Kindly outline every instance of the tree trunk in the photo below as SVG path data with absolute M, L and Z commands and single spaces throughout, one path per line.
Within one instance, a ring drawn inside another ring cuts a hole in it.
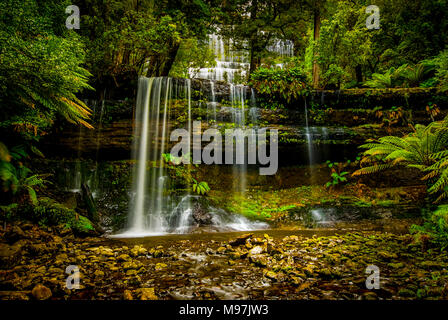
M 255 46 L 256 46 L 255 43 L 256 41 L 251 40 L 250 43 L 250 61 L 249 74 L 249 78 L 253 71 L 255 71 L 259 64 L 259 59 L 255 54 L 256 51 Z
M 178 51 L 180 46 L 180 42 L 178 42 L 173 45 L 170 50 L 167 59 L 162 68 L 160 76 L 168 76 L 172 66 L 175 60 Z
M 355 69 L 356 75 L 357 84 L 358 83 L 362 83 L 363 81 L 362 67 L 359 65 L 357 65 Z
M 313 48 L 314 52 L 313 69 L 313 86 L 316 90 L 317 89 L 319 85 L 320 75 L 320 69 L 319 65 L 317 61 L 318 52 L 316 48 L 316 44 L 318 41 L 320 37 L 320 30 L 321 22 L 320 11 L 317 9 L 315 9 L 314 14 L 314 44 Z
M 259 64 L 259 58 L 256 53 L 258 49 L 257 40 L 257 35 L 255 34 L 256 35 L 251 35 L 250 42 L 249 40 L 250 50 L 250 57 L 249 76 L 248 74 L 249 79 L 253 71 L 255 71 Z M 257 17 L 258 9 L 258 2 L 257 0 L 253 0 L 251 4 L 252 4 L 252 6 L 250 12 L 250 19 L 251 21 L 255 21 Z

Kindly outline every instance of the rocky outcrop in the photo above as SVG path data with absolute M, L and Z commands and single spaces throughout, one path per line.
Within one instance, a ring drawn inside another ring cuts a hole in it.
M 195 223 L 199 226 L 203 226 L 212 225 L 212 215 L 208 212 L 207 208 L 198 201 L 194 203 L 193 210 L 193 218 Z
M 132 112 L 127 120 L 120 120 L 109 124 L 105 124 L 100 128 L 89 129 L 76 127 L 66 128 L 62 132 L 56 131 L 42 140 L 42 151 L 47 155 L 53 154 L 64 157 L 75 158 L 107 159 L 111 160 L 116 159 L 129 159 L 131 156 L 132 136 L 133 132 Z

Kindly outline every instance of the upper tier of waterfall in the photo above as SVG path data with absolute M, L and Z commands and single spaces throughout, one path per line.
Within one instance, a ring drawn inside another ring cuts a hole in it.
M 191 78 L 198 78 L 219 81 L 225 81 L 232 84 L 245 82 L 247 79 L 250 63 L 250 58 L 247 50 L 239 50 L 232 39 L 224 39 L 220 36 L 216 34 L 210 34 L 208 38 L 208 43 L 209 49 L 214 53 L 216 66 L 211 68 L 199 68 L 201 69 L 190 68 L 189 73 Z M 266 48 L 266 50 L 283 58 L 286 57 L 290 57 L 294 55 L 294 45 L 292 41 L 288 40 L 273 39 Z M 277 65 L 282 67 L 282 64 Z
M 208 44 L 209 48 L 213 53 L 215 57 L 216 66 L 212 68 L 190 69 L 189 72 L 191 78 L 198 78 L 221 81 L 225 81 L 233 84 L 237 79 L 245 79 L 249 68 L 249 58 L 247 52 L 235 48 L 232 39 L 224 40 L 221 36 L 214 34 L 210 34 L 208 40 Z

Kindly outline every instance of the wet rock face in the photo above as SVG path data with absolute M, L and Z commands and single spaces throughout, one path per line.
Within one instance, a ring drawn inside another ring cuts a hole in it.
M 228 100 L 231 93 L 231 84 L 224 81 L 213 81 L 213 89 L 214 94 L 217 101 Z M 207 79 L 191 79 L 191 87 L 192 91 L 199 91 L 204 95 L 209 97 L 213 96 L 211 91 L 212 89 L 211 83 L 212 81 Z M 243 92 L 247 98 L 250 98 L 251 92 L 251 88 L 248 86 L 244 86 Z M 185 79 L 177 79 L 179 82 Z
M 200 226 L 205 226 L 212 225 L 212 216 L 208 211 L 206 207 L 200 202 L 195 202 L 195 203 L 193 207 L 193 216 L 194 222 Z
M 100 159 L 125 159 L 129 158 L 131 152 L 133 128 L 132 115 L 131 109 L 128 114 L 128 119 L 117 120 L 109 124 L 103 124 L 100 129 L 98 126 L 91 130 L 86 129 L 73 126 L 68 127 L 62 132 L 54 132 L 46 137 L 42 141 L 42 149 L 46 155 L 61 155 L 69 158 L 75 155 L 93 159 L 97 157 Z

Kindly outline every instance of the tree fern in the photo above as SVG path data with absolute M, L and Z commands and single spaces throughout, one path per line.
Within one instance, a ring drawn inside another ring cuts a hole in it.
M 420 125 L 416 125 L 413 132 L 403 137 L 390 136 L 382 137 L 376 142 L 369 142 L 359 147 L 367 150 L 363 154 L 363 158 L 360 163 L 365 166 L 354 172 L 353 176 L 377 173 L 377 172 L 388 169 L 397 165 L 402 165 L 409 168 L 415 168 L 422 171 L 425 175 L 422 179 L 428 181 L 429 185 L 428 192 L 431 194 L 439 194 L 435 202 L 439 202 L 448 197 L 448 117 L 442 121 L 434 122 L 426 126 Z
M 406 65 L 400 73 L 400 75 L 403 79 L 404 83 L 409 87 L 418 87 L 428 76 L 435 69 L 435 65 L 430 63 L 420 63 L 413 66 L 408 66 Z

